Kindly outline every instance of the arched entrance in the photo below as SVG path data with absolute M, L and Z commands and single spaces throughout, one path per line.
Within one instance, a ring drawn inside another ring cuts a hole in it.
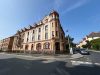
M 31 50 L 34 50 L 33 43 L 31 46 Z
M 46 49 L 50 49 L 50 44 L 51 43 L 47 42 L 43 44 L 43 48 Z
M 41 43 L 39 43 L 36 45 L 36 48 L 39 52 L 41 49 Z
M 28 47 L 30 46 L 26 45 L 25 46 L 25 50 L 28 50 Z
M 60 44 L 61 43 L 57 42 L 55 44 L 55 52 L 56 54 L 60 53 Z

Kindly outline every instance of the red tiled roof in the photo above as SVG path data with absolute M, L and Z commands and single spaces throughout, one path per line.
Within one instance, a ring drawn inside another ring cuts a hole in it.
M 97 32 L 93 32 L 89 34 L 88 37 L 100 37 L 100 32 L 95 33 Z

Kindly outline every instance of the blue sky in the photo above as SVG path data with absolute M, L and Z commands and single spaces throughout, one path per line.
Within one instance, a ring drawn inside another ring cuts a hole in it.
M 17 30 L 23 28 L 23 27 L 27 27 L 28 25 L 33 24 L 37 22 L 42 19 L 46 14 L 47 16 L 52 9 L 57 10 L 59 12 L 60 16 L 61 23 L 64 30 L 64 31 L 68 30 L 70 32 L 66 33 L 66 35 L 68 34 L 74 38 L 74 42 L 79 42 L 83 37 L 91 32 L 99 32 L 100 30 L 100 0 L 0 0 L 0 39 L 2 39 L 6 37 L 10 36 L 16 33 Z

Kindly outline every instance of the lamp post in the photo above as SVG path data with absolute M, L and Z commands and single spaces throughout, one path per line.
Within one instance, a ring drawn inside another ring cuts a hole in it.
M 68 34 L 68 39 L 69 49 L 70 51 L 71 46 L 70 45 L 70 41 L 69 36 Z
M 70 42 L 69 33 L 68 36 L 68 42 L 70 54 L 73 54 L 73 52 Z M 68 32 L 68 31 L 69 30 L 65 31 Z
M 68 37 L 67 41 L 68 40 L 69 51 L 70 49 L 70 44 L 69 33 L 67 37 Z M 68 31 L 69 30 L 66 30 L 66 34 Z

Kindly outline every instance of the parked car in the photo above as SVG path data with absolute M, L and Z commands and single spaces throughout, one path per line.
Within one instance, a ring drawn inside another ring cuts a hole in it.
M 85 49 L 79 49 L 79 53 L 83 55 L 89 55 L 90 54 L 89 51 L 88 51 Z
M 83 55 L 89 55 L 90 54 L 89 51 L 86 50 L 86 49 L 74 48 L 73 50 L 74 54 L 79 53 Z

